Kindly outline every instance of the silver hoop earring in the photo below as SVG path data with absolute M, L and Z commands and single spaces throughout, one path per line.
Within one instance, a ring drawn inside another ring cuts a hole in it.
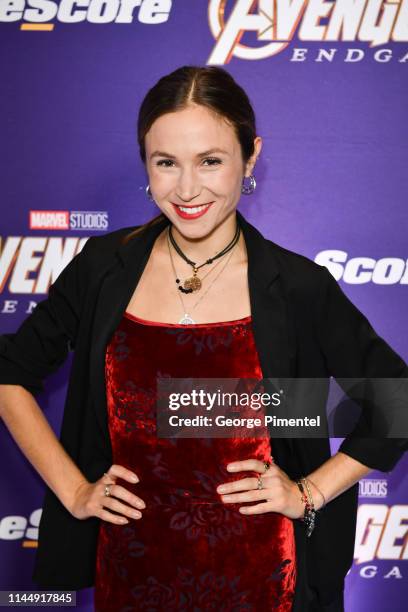
M 147 196 L 149 200 L 154 201 L 154 200 L 151 193 L 150 189 L 150 185 L 148 184 L 146 187 L 145 191 L 146 195 Z
M 242 183 L 241 192 L 245 195 L 250 195 L 255 191 L 256 187 L 256 181 L 254 176 L 250 174 L 250 177 L 244 177 Z M 248 178 L 249 182 L 249 185 L 245 185 L 245 178 Z

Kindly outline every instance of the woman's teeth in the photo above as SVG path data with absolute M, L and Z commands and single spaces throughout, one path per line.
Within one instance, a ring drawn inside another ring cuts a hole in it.
M 203 210 L 208 206 L 210 206 L 208 204 L 204 205 L 195 207 L 186 207 L 178 206 L 179 209 L 184 212 L 188 214 L 194 214 L 199 212 Z
M 204 205 L 190 206 L 182 206 L 174 204 L 173 205 L 176 212 L 181 218 L 194 220 L 199 218 L 206 214 L 209 209 L 214 202 L 210 202 Z

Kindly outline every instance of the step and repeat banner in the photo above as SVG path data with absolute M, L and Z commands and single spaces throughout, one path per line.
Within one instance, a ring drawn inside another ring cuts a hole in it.
M 0 191 L 1 195 L 0 268 L 0 333 L 13 332 L 46 295 L 50 285 L 90 236 L 147 221 L 159 211 L 145 196 L 147 179 L 137 151 L 136 116 L 144 93 L 163 75 L 185 64 L 224 66 L 247 91 L 257 114 L 258 132 L 265 142 L 255 172 L 258 185 L 254 196 L 241 198 L 239 209 L 265 236 L 328 267 L 352 301 L 366 315 L 375 329 L 404 359 L 408 361 L 408 245 L 407 241 L 408 143 L 408 0 L 258 0 L 0 0 Z M 346 610 L 352 612 L 402 611 L 406 609 L 408 565 L 408 457 L 404 457 L 390 474 L 374 471 L 361 481 L 354 563 L 346 580 Z M 31 577 L 45 484 L 19 450 L 5 426 L 0 422 L 0 590 L 35 589 Z M 57 433 L 60 428 L 71 357 L 47 382 L 45 390 L 37 399 Z M 78 592 L 78 609 L 92 610 L 92 588 Z M 331 440 L 333 453 L 341 440 Z

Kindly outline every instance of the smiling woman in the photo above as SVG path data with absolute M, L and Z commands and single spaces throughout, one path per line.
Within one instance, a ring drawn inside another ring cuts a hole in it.
M 207 236 L 210 251 L 215 251 L 235 232 L 235 219 L 233 214 L 241 194 L 243 174 L 250 175 L 261 150 L 261 137 L 254 137 L 252 155 L 244 162 L 242 150 L 233 125 L 224 118 L 216 115 L 214 111 L 191 100 L 186 108 L 160 116 L 152 125 L 145 135 L 146 167 L 150 182 L 150 192 L 157 205 L 172 222 L 175 236 L 182 248 L 187 246 L 186 240 Z M 166 139 L 172 146 L 172 153 L 165 153 L 161 150 Z M 207 143 L 219 143 L 219 146 L 204 150 Z M 189 223 L 185 221 L 201 218 L 201 223 Z
M 163 78 L 147 94 L 139 110 L 138 137 L 141 157 L 145 164 L 149 180 L 148 193 L 162 213 L 152 221 L 168 219 L 171 227 L 159 236 L 141 280 L 128 306 L 128 311 L 141 317 L 167 322 L 178 321 L 181 314 L 194 310 L 199 313 L 194 320 L 209 322 L 241 318 L 250 314 L 250 309 L 246 275 L 247 258 L 245 244 L 236 221 L 235 211 L 241 195 L 246 192 L 245 176 L 255 182 L 252 172 L 262 147 L 262 138 L 256 134 L 255 117 L 247 95 L 234 81 L 228 73 L 220 69 L 210 68 L 199 71 L 181 69 L 174 78 Z M 200 277 L 197 266 L 200 262 L 212 291 L 197 303 L 195 292 L 183 297 L 174 290 L 174 283 L 182 290 L 182 277 Z M 169 241 L 175 251 L 176 261 L 169 259 Z M 217 273 L 223 271 L 223 264 L 229 268 L 216 284 Z M 143 231 L 143 227 L 127 236 L 126 241 Z M 169 300 L 169 290 L 177 299 Z M 227 255 L 226 247 L 233 251 Z
M 326 268 L 263 237 L 237 209 L 241 195 L 251 195 L 256 188 L 255 169 L 262 147 L 249 97 L 226 70 L 215 67 L 185 66 L 161 78 L 145 95 L 138 117 L 138 144 L 149 182 L 146 192 L 161 212 L 148 223 L 90 238 L 50 287 L 47 299 L 39 303 L 17 332 L 0 337 L 0 413 L 15 439 L 48 485 L 40 526 L 34 581 L 43 588 L 74 589 L 95 585 L 95 611 L 152 610 L 196 610 L 304 612 L 342 612 L 344 579 L 353 561 L 358 481 L 372 469 L 391 471 L 407 447 L 407 439 L 377 439 L 371 435 L 372 407 L 332 457 L 328 438 L 271 438 L 266 423 L 260 423 L 255 436 L 164 438 L 157 436 L 157 379 L 238 379 L 243 393 L 259 388 L 264 378 L 336 378 L 341 386 L 350 378 L 406 378 L 408 367 L 347 298 Z M 70 347 L 74 355 L 60 440 L 55 437 L 34 398 L 46 377 L 65 361 Z
M 121 582 L 115 577 L 112 548 L 129 535 L 105 523 L 101 527 L 98 550 L 95 604 L 97 611 L 149 602 L 158 588 L 160 603 L 157 610 L 206 609 L 205 599 L 212 608 L 233 610 L 273 608 L 282 612 L 292 608 L 296 578 L 295 540 L 292 519 L 281 513 L 267 511 L 263 516 L 244 518 L 238 504 L 231 504 L 215 487 L 229 479 L 227 464 L 240 459 L 250 459 L 254 464 L 243 468 L 245 476 L 265 471 L 272 454 L 267 428 L 263 427 L 264 435 L 252 438 L 240 436 L 244 419 L 236 419 L 235 429 L 226 423 L 233 435 L 223 439 L 197 439 L 157 439 L 154 417 L 154 380 L 159 374 L 172 377 L 247 377 L 259 380 L 262 376 L 252 330 L 245 241 L 235 213 L 241 194 L 245 192 L 245 177 L 251 176 L 262 145 L 261 137 L 256 135 L 255 120 L 248 98 L 227 72 L 217 68 L 183 68 L 164 78 L 148 93 L 140 108 L 138 128 L 140 148 L 149 180 L 148 194 L 160 209 L 167 226 L 156 237 L 148 260 L 127 308 L 127 319 L 122 322 L 108 348 L 106 369 L 110 428 L 114 451 L 114 463 L 133 467 L 141 481 L 137 493 L 146 501 L 141 528 L 132 528 L 132 533 L 144 551 L 136 560 L 123 559 L 120 573 L 129 577 Z M 138 389 L 144 389 L 132 437 L 128 438 L 124 421 L 120 418 L 118 401 L 127 377 L 135 386 L 135 394 L 125 402 L 136 401 Z M 300 516 L 304 507 L 294 482 L 290 514 Z M 195 526 L 194 508 L 212 508 L 213 521 L 202 520 Z M 116 359 L 117 342 L 125 342 L 128 358 L 120 364 Z M 182 326 L 187 326 L 195 343 L 181 341 Z M 145 233 L 141 227 L 126 238 L 127 244 Z M 240 480 L 253 494 L 257 479 Z M 138 461 L 134 463 L 131 449 L 138 447 Z M 224 535 L 214 533 L 214 520 Z M 199 354 L 194 354 L 197 344 L 202 346 Z M 160 470 L 154 467 L 159 460 Z

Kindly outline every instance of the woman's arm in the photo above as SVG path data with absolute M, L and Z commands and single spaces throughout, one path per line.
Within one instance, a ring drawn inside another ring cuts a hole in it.
M 388 379 L 389 384 L 385 387 L 378 405 L 368 402 L 363 403 L 360 418 L 354 430 L 346 436 L 339 448 L 340 452 L 356 462 L 343 463 L 343 467 L 360 465 L 387 472 L 392 470 L 408 448 L 408 439 L 407 434 L 408 410 L 401 410 L 399 406 L 408 405 L 406 394 L 406 385 L 398 384 L 398 379 L 402 381 L 408 378 L 408 365 L 384 339 L 379 336 L 363 313 L 351 302 L 329 271 L 322 265 L 321 270 L 322 279 L 320 295 L 316 298 L 316 328 L 321 349 L 325 358 L 327 372 L 333 376 L 347 394 L 351 379 L 363 379 L 376 384 L 382 389 L 381 379 Z M 371 429 L 371 422 L 393 423 L 393 431 L 400 431 L 400 436 L 394 439 L 385 426 L 383 433 Z M 394 407 L 394 395 L 399 401 Z M 376 413 L 372 412 L 375 405 Z M 343 456 L 339 461 L 346 460 Z M 334 478 L 339 477 L 333 473 Z
M 49 424 L 35 398 L 22 385 L 0 385 L 0 415 L 20 449 L 68 511 L 77 518 L 82 519 L 95 516 L 115 524 L 125 524 L 129 520 L 125 517 L 141 518 L 141 509 L 145 507 L 144 500 L 115 482 L 118 477 L 133 483 L 138 482 L 138 477 L 124 466 L 114 464 L 109 470 L 108 478 L 111 485 L 111 494 L 109 498 L 103 497 L 103 489 L 107 483 L 102 477 L 94 483 L 89 482 L 62 446 Z M 122 512 L 124 516 L 113 514 L 110 509 L 118 513 Z
M 238 510 L 246 515 L 268 512 L 279 512 L 290 518 L 303 518 L 305 508 L 297 483 L 274 463 L 266 470 L 263 462 L 257 459 L 247 459 L 230 463 L 226 467 L 229 472 L 254 471 L 262 475 L 263 488 L 257 489 L 257 479 L 251 476 L 230 482 L 221 483 L 217 488 L 223 503 L 258 502 L 250 506 L 243 506 Z M 306 477 L 312 493 L 314 508 L 318 510 L 324 505 L 323 494 L 327 503 L 349 488 L 357 482 L 372 469 L 360 463 L 342 452 L 338 452 Z
M 88 281 L 87 255 L 92 238 L 90 238 L 79 253 L 69 262 L 49 289 L 48 295 L 22 323 L 16 332 L 0 335 L 0 415 L 19 447 L 67 509 L 70 509 L 75 491 L 86 479 L 60 443 L 49 424 L 34 396 L 39 392 L 44 390 L 43 382 L 48 375 L 54 372 L 63 364 L 76 342 L 80 314 Z
M 367 319 L 347 297 L 329 271 L 323 265 L 320 270 L 321 278 L 320 293 L 315 301 L 315 323 L 317 336 L 326 362 L 326 368 L 346 393 L 351 379 L 408 379 L 408 367 L 404 360 L 377 334 Z M 368 425 L 372 420 L 368 401 L 363 407 L 361 418 L 355 428 L 342 442 L 338 452 L 309 474 L 301 474 L 309 479 L 315 509 L 320 509 L 324 502 L 328 503 L 351 487 L 372 470 L 389 471 L 394 468 L 408 447 L 407 437 L 394 438 L 380 437 L 374 437 Z M 265 474 L 264 464 L 255 458 L 236 462 L 226 468 L 230 471 L 254 471 L 262 475 L 263 487 L 259 490 L 257 479 L 252 477 L 223 483 L 216 488 L 221 495 L 221 500 L 226 503 L 259 502 L 251 506 L 244 506 L 239 509 L 243 514 L 255 514 L 265 512 L 280 512 L 291 518 L 301 518 L 305 510 L 298 486 L 287 474 L 276 465 L 271 466 Z M 384 423 L 393 413 L 392 402 L 383 401 L 379 407 L 384 412 Z M 400 431 L 404 437 L 406 429 L 402 424 Z M 408 401 L 401 403 L 408 406 Z
M 67 509 L 71 511 L 77 490 L 80 485 L 88 481 L 67 453 L 57 438 L 40 407 L 31 393 L 21 386 L 17 385 L 0 385 L 0 415 L 17 444 L 27 458 Z
M 81 252 L 73 258 L 50 287 L 47 298 L 40 302 L 15 333 L 8 333 L 0 336 L 0 415 L 20 449 L 68 511 L 76 518 L 83 519 L 95 516 L 113 523 L 122 524 L 127 522 L 126 516 L 140 519 L 141 513 L 134 508 L 145 508 L 144 501 L 116 482 L 116 478 L 121 478 L 135 484 L 139 478 L 124 466 L 114 464 L 95 482 L 89 482 L 52 430 L 34 396 L 44 389 L 43 381 L 62 365 L 70 350 L 74 350 L 77 342 L 82 311 L 85 306 L 92 273 L 92 263 L 90 259 L 90 247 L 98 238 L 92 237 L 85 244 Z M 110 484 L 110 496 L 104 495 L 105 487 Z M 113 514 L 110 510 L 126 515 Z M 129 505 L 124 504 L 121 500 L 127 501 Z
M 372 469 L 349 456 L 339 451 L 317 469 L 306 476 L 310 486 L 314 504 L 316 509 L 320 509 L 324 503 L 324 498 L 327 503 L 348 489 L 369 473 Z

